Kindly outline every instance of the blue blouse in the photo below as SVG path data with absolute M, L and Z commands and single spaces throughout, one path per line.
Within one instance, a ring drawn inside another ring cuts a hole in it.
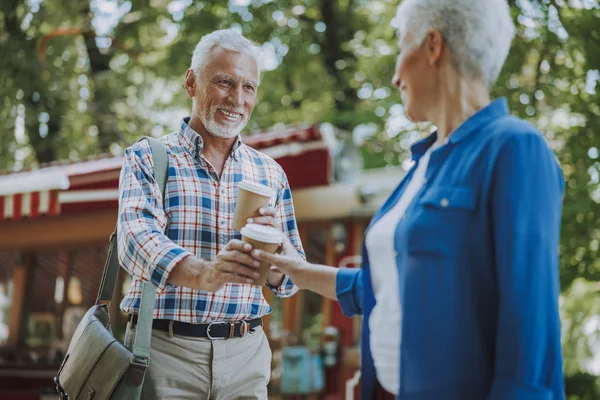
M 395 231 L 396 262 L 399 275 L 399 291 L 402 307 L 399 399 L 406 400 L 526 400 L 565 399 L 558 310 L 559 284 L 558 249 L 564 179 L 556 160 L 541 134 L 531 125 L 509 115 L 506 99 L 501 98 L 493 102 L 472 116 L 450 135 L 448 144 L 432 152 L 426 176 L 427 182 L 410 205 Z M 372 399 L 376 380 L 373 362 L 369 349 L 369 315 L 375 303 L 371 282 L 368 256 L 363 245 L 363 269 L 340 269 L 337 276 L 337 297 L 346 316 L 363 314 L 361 391 L 363 400 Z M 373 219 L 371 225 L 390 209 L 401 196 L 414 171 L 414 166 Z M 412 147 L 413 160 L 417 161 L 436 140 L 435 133 Z

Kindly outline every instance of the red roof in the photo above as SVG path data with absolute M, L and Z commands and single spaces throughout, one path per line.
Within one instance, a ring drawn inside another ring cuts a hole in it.
M 123 157 L 109 157 L 67 164 L 59 162 L 50 164 L 36 170 L 0 175 L 0 220 L 7 219 L 35 218 L 41 215 L 57 215 L 61 213 L 70 213 L 91 211 L 100 208 L 115 207 L 117 200 L 118 177 L 123 161 Z M 269 155 L 278 161 L 286 171 L 291 187 L 322 185 L 330 182 L 330 157 L 329 152 L 317 125 L 292 128 L 277 132 L 253 134 L 244 138 L 244 143 Z

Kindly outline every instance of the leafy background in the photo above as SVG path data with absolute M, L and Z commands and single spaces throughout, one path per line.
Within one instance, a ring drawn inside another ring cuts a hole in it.
M 397 1 L 371 0 L 232 0 L 228 1 L 154 0 L 73 0 L 2 0 L 0 8 L 0 170 L 21 170 L 59 159 L 77 160 L 107 152 L 116 155 L 141 135 L 161 135 L 175 129 L 179 119 L 187 113 L 190 105 L 181 85 L 195 45 L 203 35 L 215 29 L 234 28 L 263 46 L 265 66 L 258 103 L 247 130 L 252 132 L 301 123 L 328 122 L 340 128 L 338 140 L 354 142 L 363 154 L 365 169 L 403 164 L 410 144 L 432 128 L 426 125 L 415 125 L 404 118 L 398 94 L 390 85 L 396 53 L 393 17 Z M 599 219 L 600 213 L 600 88 L 600 6 L 597 0 L 519 0 L 509 1 L 518 33 L 493 95 L 507 97 L 513 113 L 533 123 L 544 133 L 562 165 L 567 184 L 561 242 L 561 299 L 565 368 L 570 399 L 600 399 L 600 295 Z

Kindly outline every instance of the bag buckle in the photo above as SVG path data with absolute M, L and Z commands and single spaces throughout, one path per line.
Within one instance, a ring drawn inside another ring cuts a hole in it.
M 60 384 L 59 381 L 58 377 L 54 377 L 53 380 L 56 386 L 56 390 L 59 395 L 59 400 L 68 400 L 68 395 L 64 390 Z
M 140 386 L 143 382 L 146 371 L 149 365 L 149 359 L 140 359 L 133 357 L 132 358 L 130 365 L 128 369 L 126 382 L 130 385 L 136 387 Z

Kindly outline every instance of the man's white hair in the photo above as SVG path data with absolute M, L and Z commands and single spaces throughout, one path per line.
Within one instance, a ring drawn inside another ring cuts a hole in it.
M 209 64 L 213 56 L 213 50 L 218 47 L 228 50 L 251 55 L 256 61 L 260 76 L 261 67 L 260 56 L 260 48 L 242 35 L 231 29 L 216 30 L 202 37 L 196 46 L 192 56 L 191 67 L 196 76 Z
M 515 29 L 510 14 L 510 8 L 505 0 L 403 0 L 398 7 L 396 17 L 399 38 L 403 38 L 409 32 L 415 45 L 421 45 L 428 32 L 435 30 L 440 32 L 447 43 L 452 55 L 455 66 L 460 74 L 466 77 L 471 76 L 481 78 L 489 89 L 496 81 L 507 56 L 515 33 Z

